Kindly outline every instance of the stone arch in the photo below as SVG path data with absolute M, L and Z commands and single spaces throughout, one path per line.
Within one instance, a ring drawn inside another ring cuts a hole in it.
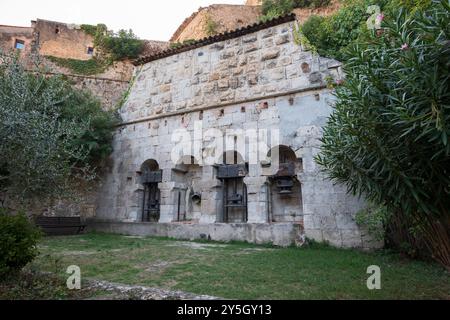
M 267 154 L 267 158 L 270 159 L 271 165 L 274 170 L 278 170 L 280 164 L 293 163 L 295 167 L 296 172 L 303 172 L 303 162 L 301 158 L 298 158 L 294 150 L 290 147 L 286 145 L 279 145 L 270 149 Z
M 148 159 L 141 165 L 140 170 L 141 173 L 151 171 L 157 171 L 159 170 L 159 166 L 158 162 L 154 159 Z
M 140 167 L 140 171 L 138 171 L 138 181 L 141 186 L 138 190 L 136 195 L 136 199 L 138 202 L 138 206 L 142 222 L 158 222 L 160 218 L 161 192 L 158 184 L 162 182 L 162 170 L 160 170 L 158 162 L 154 159 L 148 159 Z
M 185 155 L 179 159 L 172 171 L 172 181 L 176 184 L 172 190 L 176 205 L 175 207 L 174 220 L 179 221 L 184 221 L 197 222 L 201 219 L 202 186 L 201 182 L 202 178 L 202 167 L 197 163 L 199 163 L 195 157 L 190 155 Z
M 267 155 L 271 163 L 271 175 L 269 181 L 269 218 L 271 222 L 303 222 L 303 201 L 301 181 L 298 180 L 298 174 L 303 171 L 302 159 L 297 158 L 295 151 L 287 145 L 280 145 L 271 149 Z

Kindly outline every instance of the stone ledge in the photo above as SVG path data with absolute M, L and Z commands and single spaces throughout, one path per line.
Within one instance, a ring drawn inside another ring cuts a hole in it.
M 227 224 L 223 223 L 205 224 L 162 223 L 145 223 L 123 222 L 92 219 L 87 221 L 89 230 L 101 232 L 112 233 L 134 236 L 147 236 L 164 237 L 182 240 L 207 240 L 224 242 L 235 241 L 240 241 L 257 244 L 272 244 L 276 246 L 285 247 L 293 245 L 301 246 L 304 242 L 304 233 L 301 225 L 294 223 L 283 223 L 263 224 L 253 223 Z

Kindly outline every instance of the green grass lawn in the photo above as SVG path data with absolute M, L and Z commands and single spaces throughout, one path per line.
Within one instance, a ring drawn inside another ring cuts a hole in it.
M 412 261 L 387 252 L 369 253 L 331 248 L 318 244 L 307 248 L 280 248 L 239 243 L 224 244 L 177 241 L 157 238 L 141 238 L 104 234 L 88 234 L 79 236 L 45 238 L 40 245 L 41 254 L 35 261 L 32 267 L 47 271 L 63 273 L 69 265 L 77 265 L 81 267 L 82 277 L 93 278 L 118 283 L 162 288 L 235 299 L 450 299 L 450 276 L 448 272 L 436 265 L 418 261 Z M 381 267 L 382 277 L 382 290 L 368 291 L 366 284 L 368 276 L 366 270 L 369 265 L 377 265 Z

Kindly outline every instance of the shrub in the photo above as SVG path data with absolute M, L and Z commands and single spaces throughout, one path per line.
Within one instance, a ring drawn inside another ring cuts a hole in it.
M 133 59 L 137 58 L 144 48 L 144 42 L 136 37 L 136 36 L 131 30 L 121 30 L 117 33 L 112 33 L 107 36 L 103 39 L 103 47 L 107 52 L 111 54 L 113 60 Z
M 263 0 L 262 7 L 262 15 L 260 19 L 262 21 L 266 21 L 281 16 L 291 13 L 293 9 L 298 8 L 307 8 L 309 7 L 314 8 L 325 7 L 330 4 L 331 0 Z
M 368 6 L 372 4 L 376 4 L 383 8 L 385 1 L 356 0 L 346 4 L 334 14 L 328 17 L 324 17 L 312 16 L 304 23 L 303 28 L 304 35 L 308 38 L 312 45 L 317 48 L 318 53 L 322 56 L 333 58 L 343 61 L 346 59 L 345 52 L 349 45 L 358 40 L 363 35 L 367 34 L 366 20 L 371 16 L 367 11 Z
M 118 116 L 112 111 L 106 111 L 102 109 L 100 101 L 88 92 L 75 90 L 68 87 L 68 93 L 71 98 L 66 100 L 61 109 L 60 119 L 74 123 L 78 123 L 81 127 L 86 119 L 90 119 L 88 125 L 84 127 L 83 131 L 77 138 L 73 140 L 73 148 L 83 148 L 87 150 L 87 154 L 80 164 L 83 166 L 88 165 L 94 167 L 101 165 L 102 161 L 108 157 L 112 151 L 113 130 L 115 126 L 119 121 Z
M 374 204 L 369 204 L 366 208 L 358 212 L 355 219 L 357 224 L 363 228 L 366 228 L 368 233 L 376 240 L 381 241 L 385 240 L 387 225 L 389 222 L 389 212 L 386 207 L 382 206 L 378 206 Z
M 33 73 L 26 71 L 16 56 L 0 54 L 0 61 L 6 62 L 0 65 L 0 192 L 21 200 L 37 198 L 59 197 L 74 191 L 70 183 L 75 178 L 89 180 L 96 176 L 93 165 L 100 162 L 111 149 L 113 126 L 115 118 L 112 112 L 103 111 L 98 100 L 88 93 L 72 88 L 62 77 L 56 76 L 50 77 L 38 69 Z
M 212 36 L 217 34 L 218 33 L 217 29 L 218 31 L 219 24 L 215 21 L 214 21 L 212 17 L 208 14 L 206 17 L 205 30 L 205 34 L 206 32 L 207 36 Z
M 100 61 L 104 60 L 110 62 L 110 60 L 117 61 L 128 59 L 135 59 L 141 54 L 145 46 L 145 42 L 137 37 L 132 30 L 120 30 L 116 33 L 109 30 L 105 24 L 98 24 L 97 26 L 84 24 L 80 27 L 85 33 L 94 37 L 94 45 L 102 57 Z
M 367 40 L 368 31 L 366 22 L 372 14 L 366 11 L 372 5 L 378 5 L 382 11 L 389 11 L 396 10 L 400 7 L 405 7 L 409 12 L 413 13 L 417 10 L 422 10 L 430 6 L 431 0 L 348 0 L 344 2 L 343 7 L 333 14 L 327 17 L 312 16 L 306 20 L 303 26 L 303 32 L 305 36 L 316 49 L 321 56 L 334 58 L 343 62 L 352 56 L 348 54 L 348 50 L 353 44 L 363 42 Z
M 195 43 L 197 41 L 194 39 L 188 39 L 182 42 L 176 42 L 170 43 L 170 48 L 173 49 L 177 49 L 186 45 L 190 45 Z
M 393 216 L 403 216 L 410 221 L 409 225 L 422 235 L 434 258 L 450 268 L 450 171 L 450 94 L 448 89 L 450 84 L 450 50 L 448 45 L 450 33 L 450 8 L 448 1 L 444 0 L 424 12 L 417 11 L 412 15 L 404 10 L 387 15 L 383 25 L 383 34 L 371 33 L 367 43 L 352 46 L 351 57 L 344 66 L 347 78 L 343 85 L 337 88 L 335 109 L 324 130 L 321 152 L 316 160 L 333 180 L 346 184 L 350 192 L 366 195 L 368 199 L 387 208 Z
M 19 271 L 29 263 L 38 255 L 37 244 L 41 234 L 37 227 L 34 226 L 23 213 L 15 215 L 10 215 L 4 210 L 0 209 L 0 278 Z

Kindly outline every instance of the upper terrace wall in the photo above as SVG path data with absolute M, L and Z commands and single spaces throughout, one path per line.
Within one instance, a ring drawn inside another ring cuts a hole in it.
M 316 57 L 310 52 L 304 51 L 301 46 L 295 44 L 293 38 L 294 22 L 289 22 L 240 37 L 220 42 L 150 62 L 136 69 L 136 82 L 132 89 L 128 100 L 120 112 L 124 122 L 133 121 L 147 117 L 163 115 L 173 112 L 180 113 L 215 105 L 237 103 L 250 99 L 278 94 L 287 94 L 292 91 L 298 91 L 303 89 L 323 87 L 327 76 L 340 77 L 339 63 L 333 60 Z
M 93 46 L 94 38 L 87 34 L 82 30 L 72 25 L 56 22 L 38 19 L 36 23 L 35 30 L 39 33 L 40 54 L 44 56 L 53 56 L 63 58 L 68 58 L 80 60 L 88 60 L 92 58 L 92 54 L 88 54 L 88 48 Z
M 0 48 L 4 51 L 9 51 L 15 49 L 16 40 L 24 42 L 24 48 L 21 52 L 21 55 L 25 56 L 30 54 L 34 48 L 35 42 L 34 32 L 33 28 L 29 27 L 2 26 L 0 24 Z

